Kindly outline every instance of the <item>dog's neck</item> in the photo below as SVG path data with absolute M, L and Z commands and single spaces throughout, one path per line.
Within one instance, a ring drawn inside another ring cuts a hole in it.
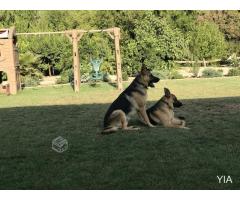
M 148 89 L 148 87 L 145 83 L 140 81 L 137 79 L 136 78 L 136 83 L 140 84 L 141 85 L 146 89 Z
M 174 110 L 173 105 L 171 105 L 163 99 L 159 100 L 163 103 L 165 103 L 169 108 L 169 109 L 173 110 L 173 108 Z

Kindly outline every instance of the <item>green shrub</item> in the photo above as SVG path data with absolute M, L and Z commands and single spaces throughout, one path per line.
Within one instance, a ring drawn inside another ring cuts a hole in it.
M 123 71 L 122 75 L 122 79 L 123 81 L 127 81 L 129 77 L 128 76 L 127 72 Z
M 65 84 L 70 82 L 73 81 L 74 77 L 73 79 L 73 74 L 71 70 L 67 70 L 67 71 L 62 72 L 60 77 L 61 78 L 57 79 L 57 84 Z
M 88 73 L 85 73 L 81 74 L 81 82 L 84 83 L 88 82 L 92 75 L 93 74 Z M 72 82 L 74 78 L 73 76 L 72 79 L 70 75 L 70 82 Z
M 69 82 L 69 81 L 68 77 L 61 75 L 60 78 L 57 79 L 56 83 L 59 84 L 64 84 Z
M 103 74 L 103 81 L 106 82 L 112 82 L 110 75 L 111 77 L 112 75 L 110 73 L 106 72 L 104 73 Z M 122 74 L 122 80 L 124 81 L 128 81 L 129 77 L 126 71 L 123 71 Z
M 175 69 L 171 70 L 165 70 L 153 71 L 153 74 L 158 77 L 162 80 L 167 79 L 182 79 L 184 78 L 182 74 L 181 74 Z
M 106 62 L 104 62 L 101 66 L 101 68 L 100 68 L 103 73 L 114 74 L 114 70 L 115 66 L 108 65 L 110 64 Z
M 197 77 L 199 72 L 200 68 L 197 64 L 193 63 L 195 64 L 192 64 L 190 72 L 194 74 L 192 75 L 195 77 Z
M 232 56 L 230 57 L 232 57 L 230 61 L 230 64 L 234 67 L 239 67 L 240 63 L 238 60 L 237 55 L 235 52 L 233 55 L 232 53 Z
M 25 76 L 23 77 L 22 78 L 22 83 L 23 83 L 25 87 L 32 87 L 36 86 L 40 84 L 40 81 L 38 77 L 34 76 Z
M 240 68 L 232 68 L 234 69 L 230 69 L 228 73 L 228 76 L 240 76 Z
M 217 70 L 210 68 L 206 68 L 208 69 L 204 69 L 202 72 L 202 77 L 209 78 L 215 77 L 219 77 L 223 76 L 223 71 L 221 70 Z
M 182 74 L 180 74 L 177 70 L 173 70 L 171 71 L 170 71 L 169 75 L 169 79 L 183 79 L 184 78 Z
M 170 78 L 169 77 L 169 70 L 161 70 L 157 71 L 155 70 L 152 72 L 153 74 L 154 75 L 161 79 L 162 80 Z
M 109 74 L 110 73 L 104 73 L 103 76 L 103 81 L 105 82 L 109 82 L 110 81 Z

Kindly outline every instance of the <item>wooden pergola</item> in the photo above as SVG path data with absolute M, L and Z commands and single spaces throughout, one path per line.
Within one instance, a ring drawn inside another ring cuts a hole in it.
M 80 68 L 80 64 L 79 53 L 78 44 L 80 40 L 84 34 L 89 33 L 105 32 L 114 40 L 115 50 L 115 60 L 116 64 L 117 80 L 117 86 L 118 90 L 122 91 L 123 88 L 122 83 L 122 74 L 121 65 L 120 44 L 120 28 L 116 27 L 111 28 L 99 30 L 75 30 L 77 29 L 55 32 L 45 32 L 25 33 L 16 33 L 17 36 L 23 35 L 27 36 L 34 35 L 46 35 L 59 34 L 66 35 L 70 40 L 73 46 L 73 59 L 74 79 L 74 90 L 75 92 L 79 92 L 81 81 Z

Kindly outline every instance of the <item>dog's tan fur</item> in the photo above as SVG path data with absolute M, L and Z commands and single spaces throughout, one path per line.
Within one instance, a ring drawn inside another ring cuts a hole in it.
M 131 115 L 137 112 L 137 113 L 149 127 L 153 127 L 149 120 L 148 116 L 146 112 L 147 90 L 148 86 L 153 87 L 154 79 L 156 83 L 160 80 L 156 77 L 154 77 L 148 69 L 144 67 L 139 74 L 125 91 L 123 91 L 120 95 L 112 104 L 108 110 L 105 116 L 104 121 L 104 129 L 102 133 L 107 133 L 116 131 L 120 128 L 124 130 L 138 130 L 139 128 L 128 126 L 128 121 Z
M 179 108 L 182 104 L 181 102 L 177 100 L 176 96 L 169 91 L 169 89 L 165 88 L 164 89 L 165 95 L 153 106 L 147 110 L 148 115 L 151 122 L 152 123 L 155 125 L 156 124 L 161 124 L 165 127 L 174 128 L 183 128 L 187 129 L 185 120 L 179 118 L 174 116 L 174 104 L 178 104 L 179 106 Z

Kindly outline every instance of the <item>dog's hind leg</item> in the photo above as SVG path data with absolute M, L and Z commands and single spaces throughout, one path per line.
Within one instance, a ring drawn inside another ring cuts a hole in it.
M 117 127 L 108 127 L 106 128 L 100 133 L 105 134 L 109 134 L 115 132 L 120 128 Z
M 121 128 L 122 124 L 121 126 L 122 122 L 121 124 L 122 119 L 122 115 L 126 115 L 125 114 L 123 111 L 119 110 L 115 110 L 109 117 L 108 122 L 109 120 L 109 125 L 106 127 L 104 127 L 104 131 L 103 129 L 102 134 L 109 134 L 115 132 L 120 128 Z
M 119 129 L 122 128 L 120 129 L 127 130 L 138 130 L 138 128 L 134 127 L 128 127 L 128 121 L 125 113 L 121 110 L 115 110 L 111 115 L 109 118 L 109 120 L 110 122 L 108 127 L 104 128 L 104 131 L 103 129 L 102 134 L 109 134 L 115 132 Z
M 139 130 L 140 128 L 132 126 L 128 126 L 128 121 L 126 116 L 125 113 L 122 112 L 120 115 L 121 115 L 121 119 L 122 129 L 125 130 Z
M 128 126 L 128 121 L 125 113 L 121 110 L 117 111 L 114 112 L 118 112 L 121 122 L 121 128 L 124 130 L 139 130 L 139 128 L 131 126 Z

